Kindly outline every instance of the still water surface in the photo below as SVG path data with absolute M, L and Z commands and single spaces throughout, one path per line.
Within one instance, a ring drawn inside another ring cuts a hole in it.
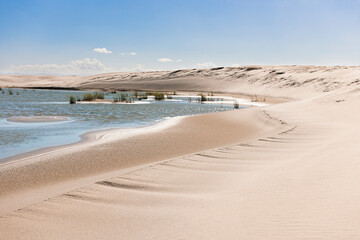
M 171 117 L 182 116 L 195 115 L 214 112 L 232 110 L 233 106 L 217 104 L 201 104 L 194 101 L 189 102 L 188 98 L 180 99 L 176 97 L 177 101 L 152 101 L 142 100 L 140 104 L 75 104 L 69 105 L 68 100 L 70 95 L 81 96 L 86 92 L 78 91 L 40 90 L 12 89 L 12 96 L 7 89 L 3 89 L 0 93 L 0 159 L 42 148 L 72 143 L 78 141 L 81 134 L 89 131 L 113 128 L 129 128 L 147 126 Z M 69 118 L 69 121 L 62 122 L 34 123 L 23 123 L 6 121 L 13 117 L 26 117 L 28 116 L 64 116 Z M 113 95 L 109 93 L 104 97 L 107 99 L 113 99 Z

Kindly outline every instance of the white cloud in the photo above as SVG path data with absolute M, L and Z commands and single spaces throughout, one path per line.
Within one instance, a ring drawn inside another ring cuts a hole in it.
M 93 51 L 99 53 L 111 54 L 113 52 L 105 48 L 94 48 Z
M 121 56 L 128 55 L 134 56 L 138 54 L 134 52 L 129 52 L 131 53 L 120 53 Z
M 205 63 L 200 63 L 196 65 L 196 68 L 211 68 L 216 67 L 218 66 L 214 63 L 210 62 L 203 62 Z
M 96 58 L 91 59 L 89 58 L 84 58 L 80 60 L 73 60 L 68 64 L 61 65 L 57 64 L 37 64 L 15 65 L 11 65 L 6 68 L 1 70 L 0 72 L 7 74 L 53 74 L 57 75 L 86 74 L 92 74 L 113 71 L 112 69 L 107 67 Z
M 160 58 L 159 57 L 158 62 L 164 63 L 175 62 L 181 62 L 182 60 L 181 59 L 175 60 L 168 58 Z

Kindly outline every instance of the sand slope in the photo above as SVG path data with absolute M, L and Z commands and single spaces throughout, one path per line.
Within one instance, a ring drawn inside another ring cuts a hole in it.
M 230 67 L 206 69 L 189 69 L 173 71 L 140 72 L 132 73 L 121 72 L 117 73 L 109 73 L 87 76 L 30 76 L 0 75 L 0 86 L 37 87 L 63 87 L 85 89 L 128 89 L 182 91 L 207 91 L 263 95 L 296 99 L 302 99 L 305 97 L 317 96 L 319 93 L 328 92 L 341 88 L 360 86 L 360 67 L 339 66 L 244 66 L 242 67 Z
M 93 182 L 89 181 L 78 188 L 54 195 L 45 200 L 3 214 L 0 220 L 0 239 L 360 239 L 359 190 L 357 184 L 360 180 L 360 134 L 360 114 L 358 110 L 360 103 L 360 91 L 355 83 L 347 77 L 332 76 L 327 84 L 332 88 L 332 81 L 342 82 L 344 86 L 324 91 L 317 90 L 315 83 L 300 87 L 288 86 L 283 88 L 275 86 L 277 93 L 289 98 L 288 92 L 297 91 L 296 95 L 300 100 L 260 108 L 213 114 L 187 118 L 180 122 L 182 131 L 172 132 L 174 137 L 191 126 L 184 137 L 195 131 L 194 136 L 200 137 L 210 133 L 202 149 L 189 149 L 192 153 L 129 169 L 124 169 L 107 178 L 103 177 Z M 231 134 L 240 135 L 245 123 L 253 123 L 239 140 Z M 351 79 L 358 76 L 356 67 L 351 75 Z M 223 123 L 230 128 L 217 129 Z M 197 141 L 192 141 L 190 146 L 199 146 Z M 271 96 L 272 88 L 263 92 Z M 306 91 L 308 87 L 315 89 L 310 93 Z M 212 142 L 218 136 L 220 141 Z M 212 125 L 202 125 L 204 121 Z

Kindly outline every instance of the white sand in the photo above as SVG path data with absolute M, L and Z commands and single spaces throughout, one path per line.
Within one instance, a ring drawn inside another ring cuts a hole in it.
M 170 74 L 158 72 L 148 73 L 145 84 L 140 77 L 145 75 L 137 74 L 139 79 L 127 79 L 125 74 L 117 73 L 87 77 L 90 85 L 99 86 L 110 76 L 124 76 L 117 82 L 112 79 L 112 84 L 132 84 L 142 88 L 157 87 L 163 90 L 177 86 L 181 87 L 171 90 L 197 90 L 205 85 L 209 91 L 231 90 L 236 93 L 261 94 L 275 102 L 274 96 L 295 99 L 290 102 L 255 108 L 183 118 L 169 128 L 121 140 L 111 139 L 104 144 L 84 145 L 82 150 L 69 153 L 59 150 L 59 154 L 8 164 L 0 167 L 0 204 L 1 208 L 0 229 L 0 239 L 359 239 L 360 188 L 356 186 L 360 179 L 360 124 L 360 92 L 359 67 L 307 67 L 303 66 L 267 67 L 257 68 L 203 70 L 194 76 L 158 81 L 154 76 Z M 233 77 L 225 77 L 219 80 L 213 76 L 216 70 Z M 189 74 L 195 70 L 184 70 L 171 75 Z M 208 86 L 201 78 L 208 79 Z

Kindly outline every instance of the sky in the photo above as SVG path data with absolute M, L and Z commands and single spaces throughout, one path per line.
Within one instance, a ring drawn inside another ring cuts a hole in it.
M 189 68 L 206 68 L 220 66 L 263 65 L 360 65 L 360 0 L 146 0 L 0 0 L 0 74 L 40 74 L 63 75 L 85 75 L 105 72 L 171 70 Z

